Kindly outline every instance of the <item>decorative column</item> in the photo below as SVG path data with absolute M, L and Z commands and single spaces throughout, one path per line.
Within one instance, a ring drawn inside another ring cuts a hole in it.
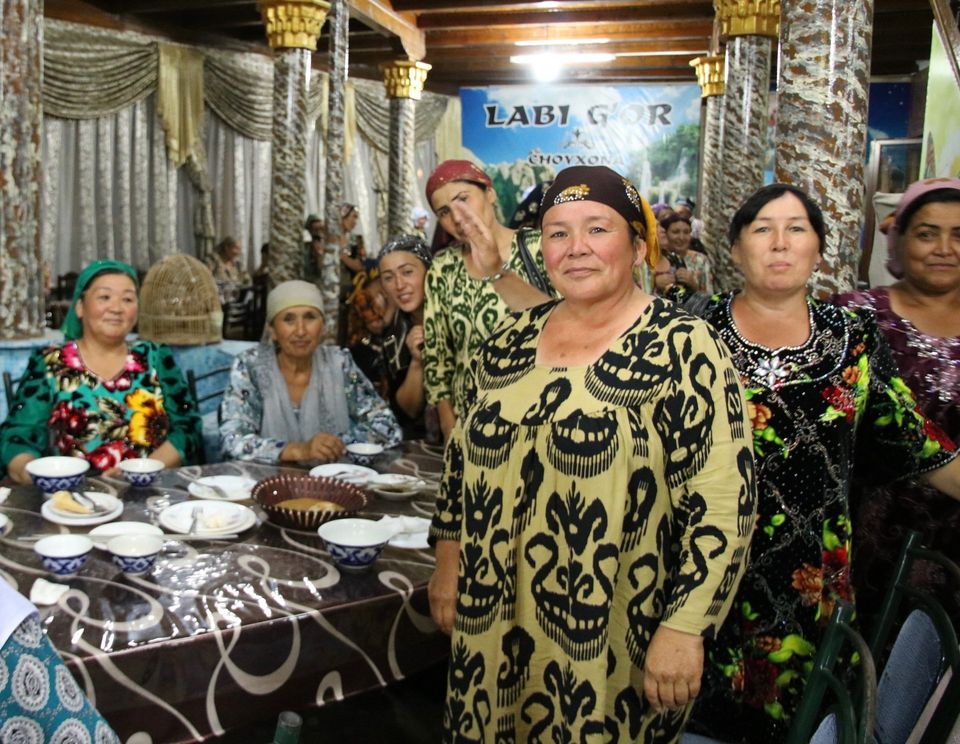
M 709 245 L 717 286 L 724 291 L 740 285 L 740 276 L 732 264 L 726 233 L 731 218 L 741 202 L 763 183 L 763 167 L 766 156 L 772 37 L 776 38 L 779 30 L 780 0 L 714 0 L 722 36 L 725 40 L 725 104 L 723 108 L 722 174 L 714 213 L 716 220 L 714 242 Z
M 388 208 L 388 237 L 409 233 L 411 229 L 410 214 L 413 203 L 413 195 L 416 189 L 415 174 L 415 117 L 416 101 L 421 99 L 424 85 L 431 65 L 418 61 L 398 60 L 382 66 L 385 86 L 390 108 L 389 159 Z
M 701 90 L 701 97 L 705 99 L 704 129 L 700 165 L 700 190 L 698 198 L 700 216 L 703 222 L 700 238 L 707 248 L 712 263 L 715 267 L 721 263 L 718 253 L 722 253 L 725 242 L 724 237 L 726 230 L 719 212 L 723 162 L 722 149 L 724 118 L 724 57 L 720 55 L 695 58 L 690 63 L 696 70 Z
M 323 293 L 325 310 L 325 339 L 333 343 L 337 340 L 340 310 L 340 251 L 341 231 L 340 206 L 344 200 L 343 191 L 345 156 L 345 103 L 348 69 L 348 12 L 345 0 L 331 0 L 330 8 L 329 75 L 326 136 L 325 219 L 327 248 L 325 254 L 319 282 Z
M 0 276 L 0 339 L 36 337 L 43 334 L 45 317 L 40 213 L 42 198 L 41 176 L 43 0 L 3 0 L 0 4 L 0 121 Z
M 257 0 L 266 27 L 269 44 L 275 50 L 274 63 L 271 211 L 269 266 L 272 280 L 277 283 L 301 277 L 302 269 L 303 221 L 306 208 L 304 175 L 306 170 L 307 100 L 311 70 L 311 53 L 316 50 L 316 41 L 330 5 L 322 0 Z
M 860 231 L 863 219 L 864 182 L 863 175 L 867 127 L 867 108 L 872 36 L 873 0 L 783 0 L 783 24 L 780 43 L 782 56 L 778 82 L 777 179 L 806 189 L 823 210 L 827 226 L 827 242 L 822 248 L 822 266 L 812 279 L 812 291 L 820 297 L 854 288 L 860 252 Z

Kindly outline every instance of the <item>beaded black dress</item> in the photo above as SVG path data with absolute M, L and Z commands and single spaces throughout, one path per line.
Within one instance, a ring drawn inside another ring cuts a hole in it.
M 744 740 L 768 743 L 784 740 L 823 627 L 838 599 L 851 600 L 851 554 L 856 568 L 848 495 L 853 479 L 882 483 L 941 467 L 955 456 L 953 443 L 919 411 L 912 393 L 901 377 L 872 314 L 861 314 L 808 299 L 810 338 L 801 346 L 772 349 L 749 342 L 739 334 L 731 313 L 732 293 L 713 297 L 704 315 L 728 346 L 744 386 L 752 429 L 757 478 L 758 511 L 748 567 L 727 620 L 709 652 L 701 694 L 693 715 L 693 729 L 727 741 Z

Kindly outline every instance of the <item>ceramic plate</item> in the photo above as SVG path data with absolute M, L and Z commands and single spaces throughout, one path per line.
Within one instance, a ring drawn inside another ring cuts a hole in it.
M 428 532 L 424 532 L 408 533 L 400 533 L 389 540 L 388 544 L 393 547 L 405 549 L 429 549 L 428 536 Z
M 405 500 L 420 492 L 427 485 L 423 480 L 413 476 L 401 474 L 389 473 L 375 475 L 367 482 L 367 487 L 386 500 Z
M 89 491 L 80 492 L 95 503 L 100 511 L 104 509 L 111 511 L 115 510 L 119 504 L 122 506 L 122 502 L 114 496 L 105 493 Z M 62 518 L 71 520 L 78 519 L 85 519 L 90 517 L 103 516 L 103 513 L 90 515 L 82 515 L 72 512 L 59 509 L 50 501 L 50 508 L 53 513 Z
M 96 548 L 103 550 L 107 550 L 107 542 L 113 537 L 118 535 L 141 534 L 164 535 L 163 531 L 158 526 L 142 522 L 118 521 L 96 527 L 88 533 Z
M 202 477 L 196 481 L 189 484 L 188 489 L 189 493 L 196 498 L 202 499 L 224 501 L 239 501 L 251 499 L 251 490 L 256 483 L 254 479 L 238 476 L 224 475 Z M 215 485 L 227 492 L 227 498 L 220 497 L 211 489 L 203 488 L 203 485 Z
M 243 531 L 255 525 L 257 521 L 255 513 L 248 507 L 238 504 L 221 500 L 196 500 L 177 503 L 163 510 L 158 516 L 159 523 L 168 530 L 182 534 L 188 533 L 194 509 L 198 507 L 202 510 L 202 516 L 196 525 L 195 534 L 216 535 Z
M 315 467 L 309 471 L 309 475 L 313 477 L 327 477 L 341 480 L 359 486 L 364 486 L 369 479 L 377 475 L 377 471 L 371 468 L 353 464 L 345 463 L 329 463 L 321 465 Z
M 67 526 L 91 526 L 103 524 L 112 521 L 122 514 L 124 507 L 123 502 L 113 496 L 103 493 L 86 491 L 82 493 L 97 503 L 111 509 L 107 513 L 87 516 L 70 514 L 65 512 L 61 512 L 53 508 L 52 500 L 46 500 L 41 507 L 41 513 L 44 518 L 56 524 Z
M 11 527 L 12 523 L 10 519 L 4 514 L 0 514 L 0 537 L 5 536 Z

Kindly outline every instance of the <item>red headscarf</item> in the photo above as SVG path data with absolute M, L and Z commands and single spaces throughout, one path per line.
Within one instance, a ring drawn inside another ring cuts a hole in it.
M 472 162 L 464 160 L 446 160 L 437 167 L 431 174 L 427 182 L 425 190 L 428 203 L 432 204 L 431 198 L 433 193 L 442 186 L 450 182 L 459 181 L 470 182 L 488 188 L 493 188 L 493 183 L 489 176 L 480 168 Z

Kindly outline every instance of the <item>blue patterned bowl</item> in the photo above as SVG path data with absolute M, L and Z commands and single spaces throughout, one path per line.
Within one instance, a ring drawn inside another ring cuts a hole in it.
M 121 461 L 119 466 L 128 482 L 135 487 L 146 487 L 150 486 L 160 473 L 164 470 L 165 466 L 163 462 L 159 460 L 148 458 L 134 458 Z
M 76 574 L 86 562 L 93 545 L 92 541 L 86 535 L 60 534 L 44 538 L 38 541 L 34 547 L 35 552 L 39 555 L 44 568 L 55 575 L 66 577 Z
M 60 490 L 75 490 L 89 469 L 90 465 L 88 461 L 80 458 L 63 456 L 50 456 L 38 458 L 27 463 L 26 470 L 30 475 L 35 485 L 48 495 Z
M 367 466 L 371 464 L 375 458 L 381 454 L 384 450 L 383 445 L 364 442 L 359 442 L 346 445 L 346 449 L 350 460 L 357 464 Z
M 148 534 L 128 534 L 111 538 L 107 544 L 107 548 L 111 555 L 113 563 L 125 573 L 132 575 L 141 574 L 151 570 L 164 543 L 164 537 Z
M 343 518 L 325 523 L 318 528 L 318 534 L 323 539 L 332 558 L 342 569 L 349 571 L 364 571 L 376 561 L 389 539 L 394 536 L 394 531 L 378 522 L 359 518 Z

